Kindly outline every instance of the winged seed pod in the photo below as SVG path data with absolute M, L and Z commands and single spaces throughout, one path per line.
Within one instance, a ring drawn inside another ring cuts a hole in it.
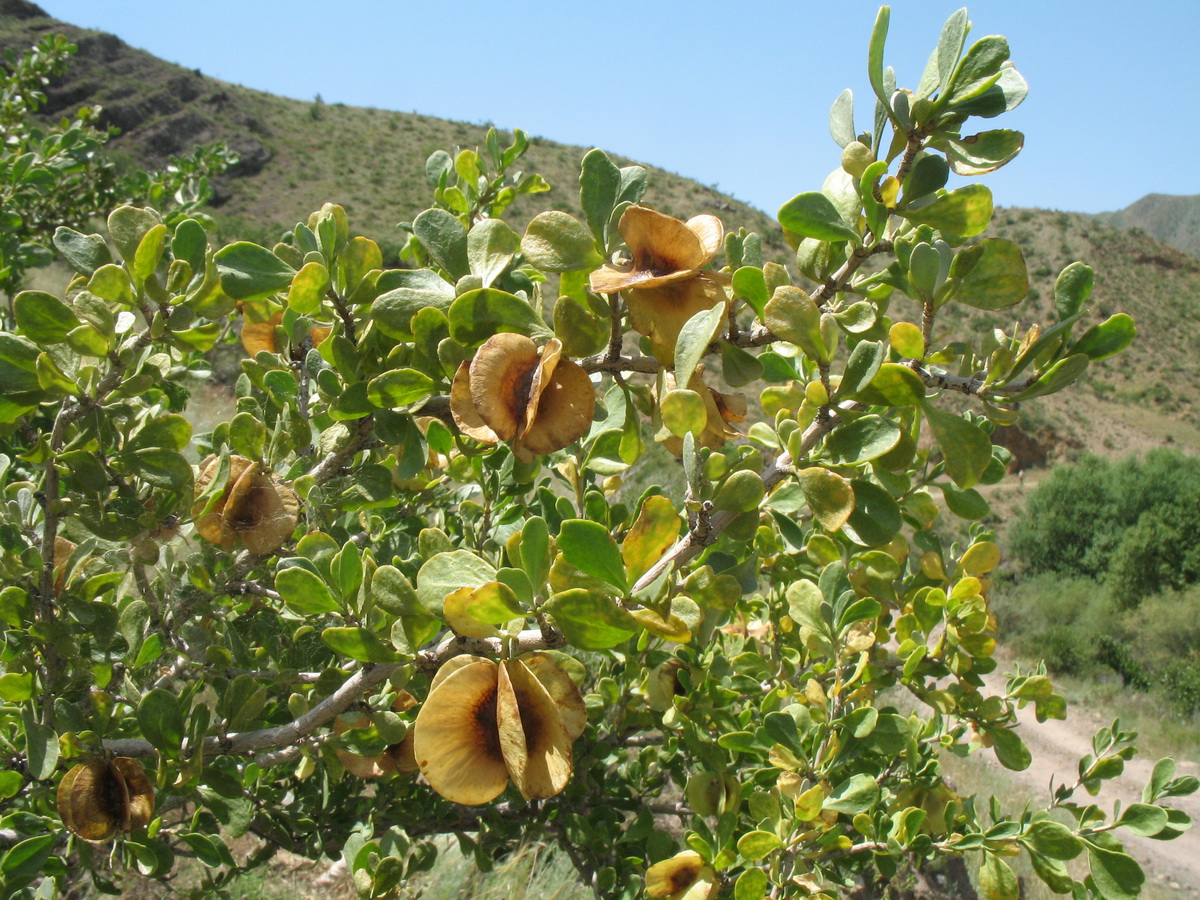
M 450 397 L 451 411 L 456 424 L 465 434 L 484 442 L 512 441 L 514 455 L 523 462 L 531 462 L 534 457 L 558 451 L 583 436 L 592 422 L 596 392 L 586 372 L 577 364 L 562 357 L 562 342 L 554 337 L 539 350 L 529 337 L 512 333 L 499 333 L 484 341 L 470 361 L 461 363 L 453 380 Z
M 629 308 L 631 324 L 635 330 L 649 337 L 654 356 L 667 365 L 673 362 L 676 342 L 683 325 L 694 315 L 727 299 L 718 277 L 700 270 L 715 256 L 723 241 L 723 223 L 713 215 L 698 215 L 684 222 L 650 208 L 634 205 L 624 211 L 617 227 L 633 259 L 626 266 L 608 263 L 591 273 L 590 282 L 593 291 L 603 294 L 622 293 Z
M 132 758 L 118 757 L 109 760 L 93 759 L 75 766 L 67 772 L 60 783 L 57 795 L 57 808 L 64 825 L 74 834 L 89 842 L 99 843 L 111 840 L 117 833 L 143 827 L 149 823 L 154 810 L 154 791 L 140 763 Z
M 445 662 L 435 677 L 414 726 L 414 747 L 418 768 L 435 791 L 450 801 L 470 805 L 485 804 L 503 793 L 510 778 L 526 799 L 547 799 L 564 790 L 572 770 L 572 743 L 586 727 L 586 714 L 581 693 L 564 670 L 548 654 L 537 652 L 499 663 L 465 654 Z
M 294 491 L 252 460 L 237 455 L 229 457 L 229 474 L 224 490 L 207 511 L 208 501 L 198 499 L 192 509 L 198 533 L 206 540 L 227 550 L 234 550 L 239 540 L 254 554 L 263 555 L 278 549 L 292 533 L 298 521 L 299 501 Z M 195 483 L 195 496 L 199 499 L 218 472 L 220 459 L 211 455 L 201 465 L 201 472 Z

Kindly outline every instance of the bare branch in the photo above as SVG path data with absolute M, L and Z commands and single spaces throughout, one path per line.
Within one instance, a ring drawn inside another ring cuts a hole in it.
M 345 711 L 365 693 L 386 680 L 405 663 L 378 664 L 366 663 L 333 693 L 304 714 L 281 726 L 208 738 L 203 742 L 206 755 L 239 755 L 258 754 L 290 746 L 304 739 Z M 417 668 L 426 671 L 436 671 L 446 660 L 463 653 L 494 657 L 502 654 L 501 640 L 497 638 L 466 638 L 450 634 L 434 647 L 421 652 L 413 662 Z M 565 645 L 565 639 L 556 630 L 544 635 L 541 629 L 529 629 L 520 633 L 514 642 L 513 652 L 519 654 L 541 649 L 553 649 Z M 119 756 L 136 757 L 152 757 L 158 752 L 144 739 L 122 738 L 103 741 L 105 749 Z M 295 758 L 288 753 L 269 758 L 279 762 L 285 762 Z

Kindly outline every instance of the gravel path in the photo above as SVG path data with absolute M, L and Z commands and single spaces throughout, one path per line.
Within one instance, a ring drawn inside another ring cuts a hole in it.
M 1074 783 L 1078 775 L 1078 759 L 1091 751 L 1091 735 L 1111 722 L 1078 705 L 1069 706 L 1067 720 L 1037 721 L 1032 703 L 1019 712 L 1020 733 L 1034 757 L 1031 766 L 1023 772 L 1005 772 L 1037 797 L 1048 797 L 1051 778 L 1055 785 Z M 1168 802 L 1190 815 L 1198 824 L 1174 841 L 1158 841 L 1121 832 L 1120 836 L 1128 851 L 1141 863 L 1147 874 L 1147 884 L 1153 883 L 1181 892 L 1181 896 L 1200 896 L 1200 793 L 1172 799 Z M 1113 800 L 1120 799 L 1124 805 L 1140 800 L 1142 789 L 1148 781 L 1156 760 L 1140 754 L 1126 763 L 1123 775 L 1106 783 L 1096 802 L 1111 816 Z M 999 671 L 984 677 L 991 692 L 1000 695 L 1004 692 L 1004 678 Z M 1200 775 L 1200 767 L 1195 762 L 1177 760 L 1176 775 Z M 979 754 L 991 765 L 1001 769 L 992 752 Z M 1087 798 L 1086 792 L 1081 789 L 1076 797 Z

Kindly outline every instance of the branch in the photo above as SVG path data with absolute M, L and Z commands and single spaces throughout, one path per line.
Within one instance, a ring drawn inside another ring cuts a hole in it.
M 672 564 L 681 565 L 702 552 L 705 547 L 714 543 L 717 537 L 739 514 L 725 509 L 710 515 L 703 534 L 691 530 L 682 538 L 632 586 L 629 594 L 635 594 L 653 584 Z M 805 454 L 840 421 L 832 411 L 825 411 L 812 422 L 802 436 L 801 449 Z M 770 493 L 793 469 L 793 460 L 789 452 L 784 452 L 763 471 L 762 476 L 766 495 Z
M 345 711 L 364 694 L 387 679 L 406 663 L 373 664 L 366 663 L 334 692 L 303 715 L 281 726 L 204 739 L 203 749 L 206 755 L 240 755 L 257 754 L 290 746 L 307 737 Z M 436 671 L 446 660 L 463 653 L 498 657 L 502 651 L 501 638 L 466 638 L 450 634 L 434 647 L 419 653 L 412 664 L 421 671 Z M 547 638 L 540 629 L 529 629 L 521 632 L 513 643 L 513 654 L 521 654 L 540 649 L 555 649 L 566 644 L 562 635 L 552 631 Z M 120 738 L 103 741 L 104 748 L 117 756 L 136 757 L 152 757 L 158 752 L 148 741 L 138 738 Z M 283 762 L 295 757 L 288 754 L 281 754 L 272 761 Z

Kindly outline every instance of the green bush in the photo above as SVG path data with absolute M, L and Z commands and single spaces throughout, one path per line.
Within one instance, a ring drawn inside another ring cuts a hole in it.
M 1058 467 L 1034 490 L 1009 531 L 1009 544 L 1014 556 L 1026 574 L 1053 573 L 1066 576 L 1082 576 L 1103 580 L 1121 608 L 1135 608 L 1145 597 L 1167 589 L 1178 589 L 1200 580 L 1200 545 L 1190 538 L 1200 529 L 1200 460 L 1170 449 L 1159 449 L 1145 455 L 1110 462 L 1089 454 L 1076 463 Z

